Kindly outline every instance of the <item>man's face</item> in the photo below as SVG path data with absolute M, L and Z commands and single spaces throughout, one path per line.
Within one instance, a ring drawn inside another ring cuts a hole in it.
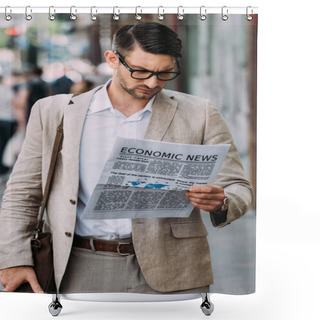
M 115 76 L 119 84 L 123 90 L 136 99 L 150 99 L 163 89 L 168 81 L 159 81 L 155 75 L 148 79 L 142 80 L 133 79 L 131 76 L 131 72 L 119 61 Z M 157 72 L 162 71 L 173 71 L 175 64 L 174 58 L 172 56 L 164 54 L 155 54 L 149 53 L 138 47 L 131 51 L 124 57 L 125 62 L 131 69 L 140 70 L 145 70 Z

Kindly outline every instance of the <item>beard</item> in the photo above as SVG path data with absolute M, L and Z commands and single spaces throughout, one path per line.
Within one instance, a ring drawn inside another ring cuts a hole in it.
M 117 78 L 119 84 L 123 90 L 136 99 L 145 99 L 149 100 L 162 90 L 162 86 L 157 86 L 154 88 L 150 88 L 146 85 L 142 84 L 135 85 L 137 86 L 129 87 L 129 86 L 124 78 L 124 76 L 123 78 L 119 72 L 118 73 Z

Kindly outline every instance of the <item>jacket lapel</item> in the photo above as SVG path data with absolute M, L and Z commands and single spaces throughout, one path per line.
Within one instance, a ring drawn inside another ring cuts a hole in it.
M 68 181 L 75 181 L 77 182 L 68 184 L 75 189 L 71 190 L 71 194 L 77 195 L 78 191 L 79 173 L 80 142 L 88 108 L 89 108 L 91 101 L 96 91 L 102 87 L 99 87 L 78 96 L 73 96 L 70 100 L 68 104 L 65 108 L 64 115 L 64 135 L 63 146 L 65 161 L 64 161 L 69 179 Z
M 177 102 L 173 100 L 172 96 L 168 95 L 167 92 L 162 90 L 157 96 L 154 103 L 151 116 L 145 135 L 145 139 L 156 140 L 162 140 L 164 137 L 170 125 L 176 111 L 177 107 Z

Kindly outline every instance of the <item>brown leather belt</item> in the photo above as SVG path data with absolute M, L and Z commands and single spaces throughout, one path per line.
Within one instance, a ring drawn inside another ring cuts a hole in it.
M 94 251 L 102 251 L 113 252 L 117 253 L 121 255 L 128 255 L 133 254 L 135 253 L 134 248 L 132 243 L 124 242 L 116 242 L 101 240 L 91 239 L 75 236 L 73 242 L 73 246 L 75 247 L 87 249 Z

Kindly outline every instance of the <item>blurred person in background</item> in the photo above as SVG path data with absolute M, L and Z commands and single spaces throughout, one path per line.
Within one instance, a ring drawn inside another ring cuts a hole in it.
M 8 76 L 8 83 L 11 87 L 12 94 L 11 101 L 11 111 L 14 116 L 16 124 L 14 132 L 8 140 L 3 150 L 2 158 L 2 162 L 7 168 L 11 169 L 15 163 L 22 146 L 24 140 L 27 121 L 26 122 L 27 108 L 27 103 L 28 91 L 26 85 L 26 76 L 23 72 L 14 71 L 12 75 Z
M 41 68 L 37 66 L 33 67 L 29 76 L 26 84 L 26 88 L 28 92 L 27 95 L 27 102 L 26 119 L 27 123 L 28 121 L 31 111 L 32 106 L 40 99 L 45 97 L 49 95 L 49 90 L 48 83 L 43 80 L 42 77 L 43 72 L 42 68 Z
M 15 132 L 17 128 L 17 119 L 12 107 L 13 91 L 10 86 L 11 85 L 6 83 L 0 74 L 0 95 L 1 99 L 0 110 L 0 177 L 4 178 L 9 171 L 10 167 L 3 163 L 3 154 L 6 146 L 9 140 Z
M 90 90 L 95 86 L 93 81 L 90 80 L 85 77 L 81 80 L 81 81 L 73 83 L 70 89 L 70 92 L 74 94 L 79 94 L 84 93 Z
M 25 132 L 32 106 L 34 105 L 36 101 L 47 96 L 49 92 L 48 85 L 41 77 L 42 73 L 42 69 L 36 66 L 31 68 L 31 71 L 19 74 L 15 73 L 17 80 L 13 84 L 12 110 L 17 120 L 17 127 L 14 134 L 7 143 L 3 152 L 2 162 L 8 167 L 12 168 L 20 152 L 25 136 Z
M 73 81 L 66 75 L 66 72 L 64 64 L 60 62 L 55 62 L 50 65 L 46 66 L 44 71 L 49 79 L 48 78 L 49 86 L 49 91 L 50 95 L 62 94 L 66 94 L 70 93 L 71 86 L 73 85 Z

